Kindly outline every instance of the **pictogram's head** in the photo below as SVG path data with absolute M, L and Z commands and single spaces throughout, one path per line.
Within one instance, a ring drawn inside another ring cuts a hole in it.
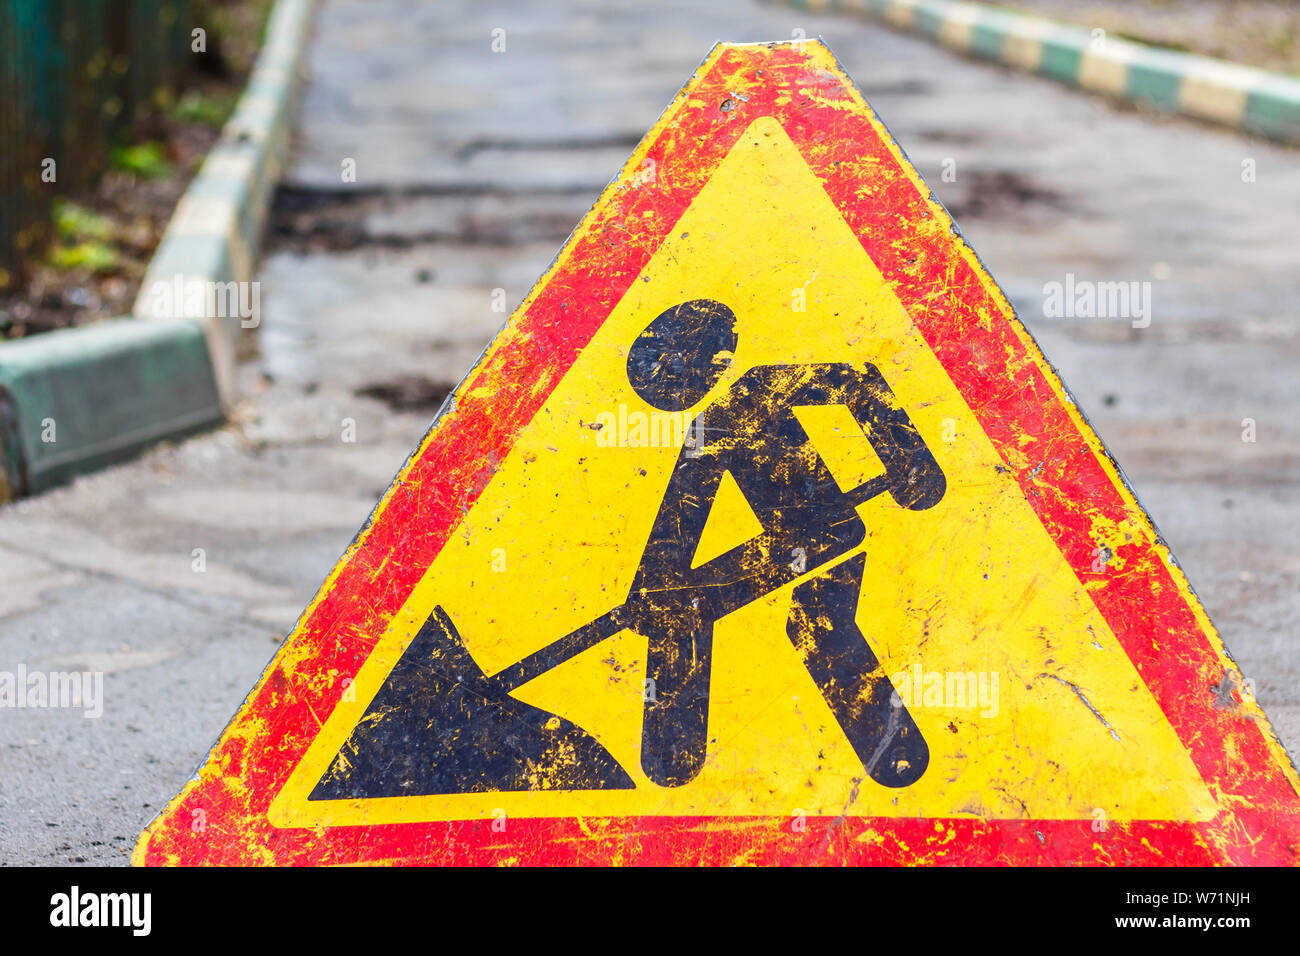
M 714 386 L 729 366 L 737 344 L 736 317 L 727 306 L 715 300 L 698 299 L 681 303 L 662 312 L 642 331 L 629 350 L 627 368 L 630 383 L 643 400 L 656 408 L 667 411 L 681 411 L 699 402 Z

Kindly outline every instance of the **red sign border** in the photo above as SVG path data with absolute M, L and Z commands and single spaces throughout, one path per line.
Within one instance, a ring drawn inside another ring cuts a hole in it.
M 139 864 L 267 863 L 624 864 L 1142 864 L 1295 863 L 1300 852 L 1300 804 L 1293 770 L 1271 730 L 1239 695 L 1225 708 L 1214 690 L 1224 678 L 1227 653 L 1130 489 L 1019 319 L 889 134 L 820 41 L 716 46 L 648 135 L 439 416 L 213 750 L 205 767 L 142 836 L 133 860 Z M 762 115 L 781 123 L 970 406 L 1045 527 L 1113 630 L 1223 810 L 1209 822 L 1113 821 L 1097 832 L 1092 821 L 810 817 L 798 832 L 780 817 L 512 818 L 507 833 L 494 833 L 488 820 L 278 830 L 267 821 L 267 809 L 332 709 L 334 682 L 353 676 L 524 429 L 744 130 Z M 1095 519 L 1145 530 L 1114 549 L 1117 561 L 1094 572 Z M 407 535 L 415 524 L 431 533 Z

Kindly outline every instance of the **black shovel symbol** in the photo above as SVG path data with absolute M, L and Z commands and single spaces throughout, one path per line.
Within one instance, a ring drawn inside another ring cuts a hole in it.
M 786 630 L 869 776 L 882 786 L 904 787 L 918 780 L 928 765 L 928 747 L 908 711 L 903 707 L 855 619 L 866 564 L 856 507 L 887 491 L 902 508 L 920 510 L 934 506 L 945 494 L 944 476 L 919 434 L 874 366 L 825 365 L 756 367 L 695 420 L 702 431 L 728 437 L 704 450 L 684 446 L 627 600 L 586 625 L 490 677 L 477 665 L 443 607 L 436 606 L 309 797 L 315 800 L 485 792 L 635 788 L 628 773 L 596 738 L 570 721 L 515 699 L 513 690 L 627 628 L 649 639 L 648 671 L 661 683 L 645 702 L 641 766 L 653 783 L 677 787 L 694 778 L 705 761 L 712 631 L 715 620 L 798 578 Z M 734 316 L 722 303 L 696 299 L 668 310 L 652 323 L 629 353 L 629 378 L 640 395 L 658 408 L 688 408 L 704 398 L 725 367 L 716 358 L 735 349 Z M 885 472 L 848 492 L 839 492 L 790 410 L 807 404 L 844 404 L 864 427 Z M 750 489 L 766 521 L 764 534 L 697 568 L 690 558 L 724 470 Z M 786 556 L 791 540 L 804 543 L 794 564 Z M 763 415 L 753 414 L 755 400 L 767 406 Z
M 626 605 L 622 605 L 491 677 L 485 674 L 468 652 L 453 622 L 440 605 L 434 609 L 309 797 L 316 800 L 531 790 L 634 789 L 633 780 L 602 744 L 574 723 L 513 698 L 512 691 L 622 630 Z M 790 640 L 819 642 L 825 652 L 817 659 L 832 662 L 838 673 L 813 676 L 822 686 L 832 688 L 826 699 L 871 776 L 884 786 L 906 786 L 919 777 L 928 763 L 928 750 L 909 713 L 895 702 L 891 685 L 853 619 L 866 557 L 859 551 L 796 587 L 788 627 Z M 850 493 L 855 502 L 864 502 L 887 490 L 888 476 L 880 476 Z M 897 773 L 900 763 L 912 771 Z
M 309 798 L 313 800 L 504 791 L 598 789 L 632 789 L 634 785 L 627 773 L 595 738 L 571 722 L 510 697 L 510 690 L 524 682 L 486 676 L 471 657 L 446 612 L 439 606 L 435 608 Z

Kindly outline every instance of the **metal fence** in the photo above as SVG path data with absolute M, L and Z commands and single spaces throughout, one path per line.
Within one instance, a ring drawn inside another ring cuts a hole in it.
M 174 88 L 191 62 L 191 0 L 0 0 L 0 291 L 24 280 L 23 260 L 46 246 L 53 198 L 89 187 L 108 165 L 111 147 L 120 142 L 137 120 L 156 103 L 160 91 Z

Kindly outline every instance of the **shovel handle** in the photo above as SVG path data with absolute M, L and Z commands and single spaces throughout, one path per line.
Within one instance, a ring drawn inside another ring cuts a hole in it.
M 882 474 L 867 481 L 846 493 L 846 496 L 854 506 L 859 506 L 889 490 L 890 480 L 888 475 Z
M 622 626 L 615 618 L 624 605 L 619 605 L 587 624 L 493 675 L 489 679 L 504 693 L 508 693 L 597 644 L 621 630 Z
M 618 620 L 618 615 L 625 605 L 618 605 L 587 624 L 487 678 L 503 693 L 509 693 L 551 669 L 592 647 L 621 630 L 623 626 Z M 889 489 L 889 477 L 880 475 L 855 488 L 846 495 L 855 506 L 870 500 Z

